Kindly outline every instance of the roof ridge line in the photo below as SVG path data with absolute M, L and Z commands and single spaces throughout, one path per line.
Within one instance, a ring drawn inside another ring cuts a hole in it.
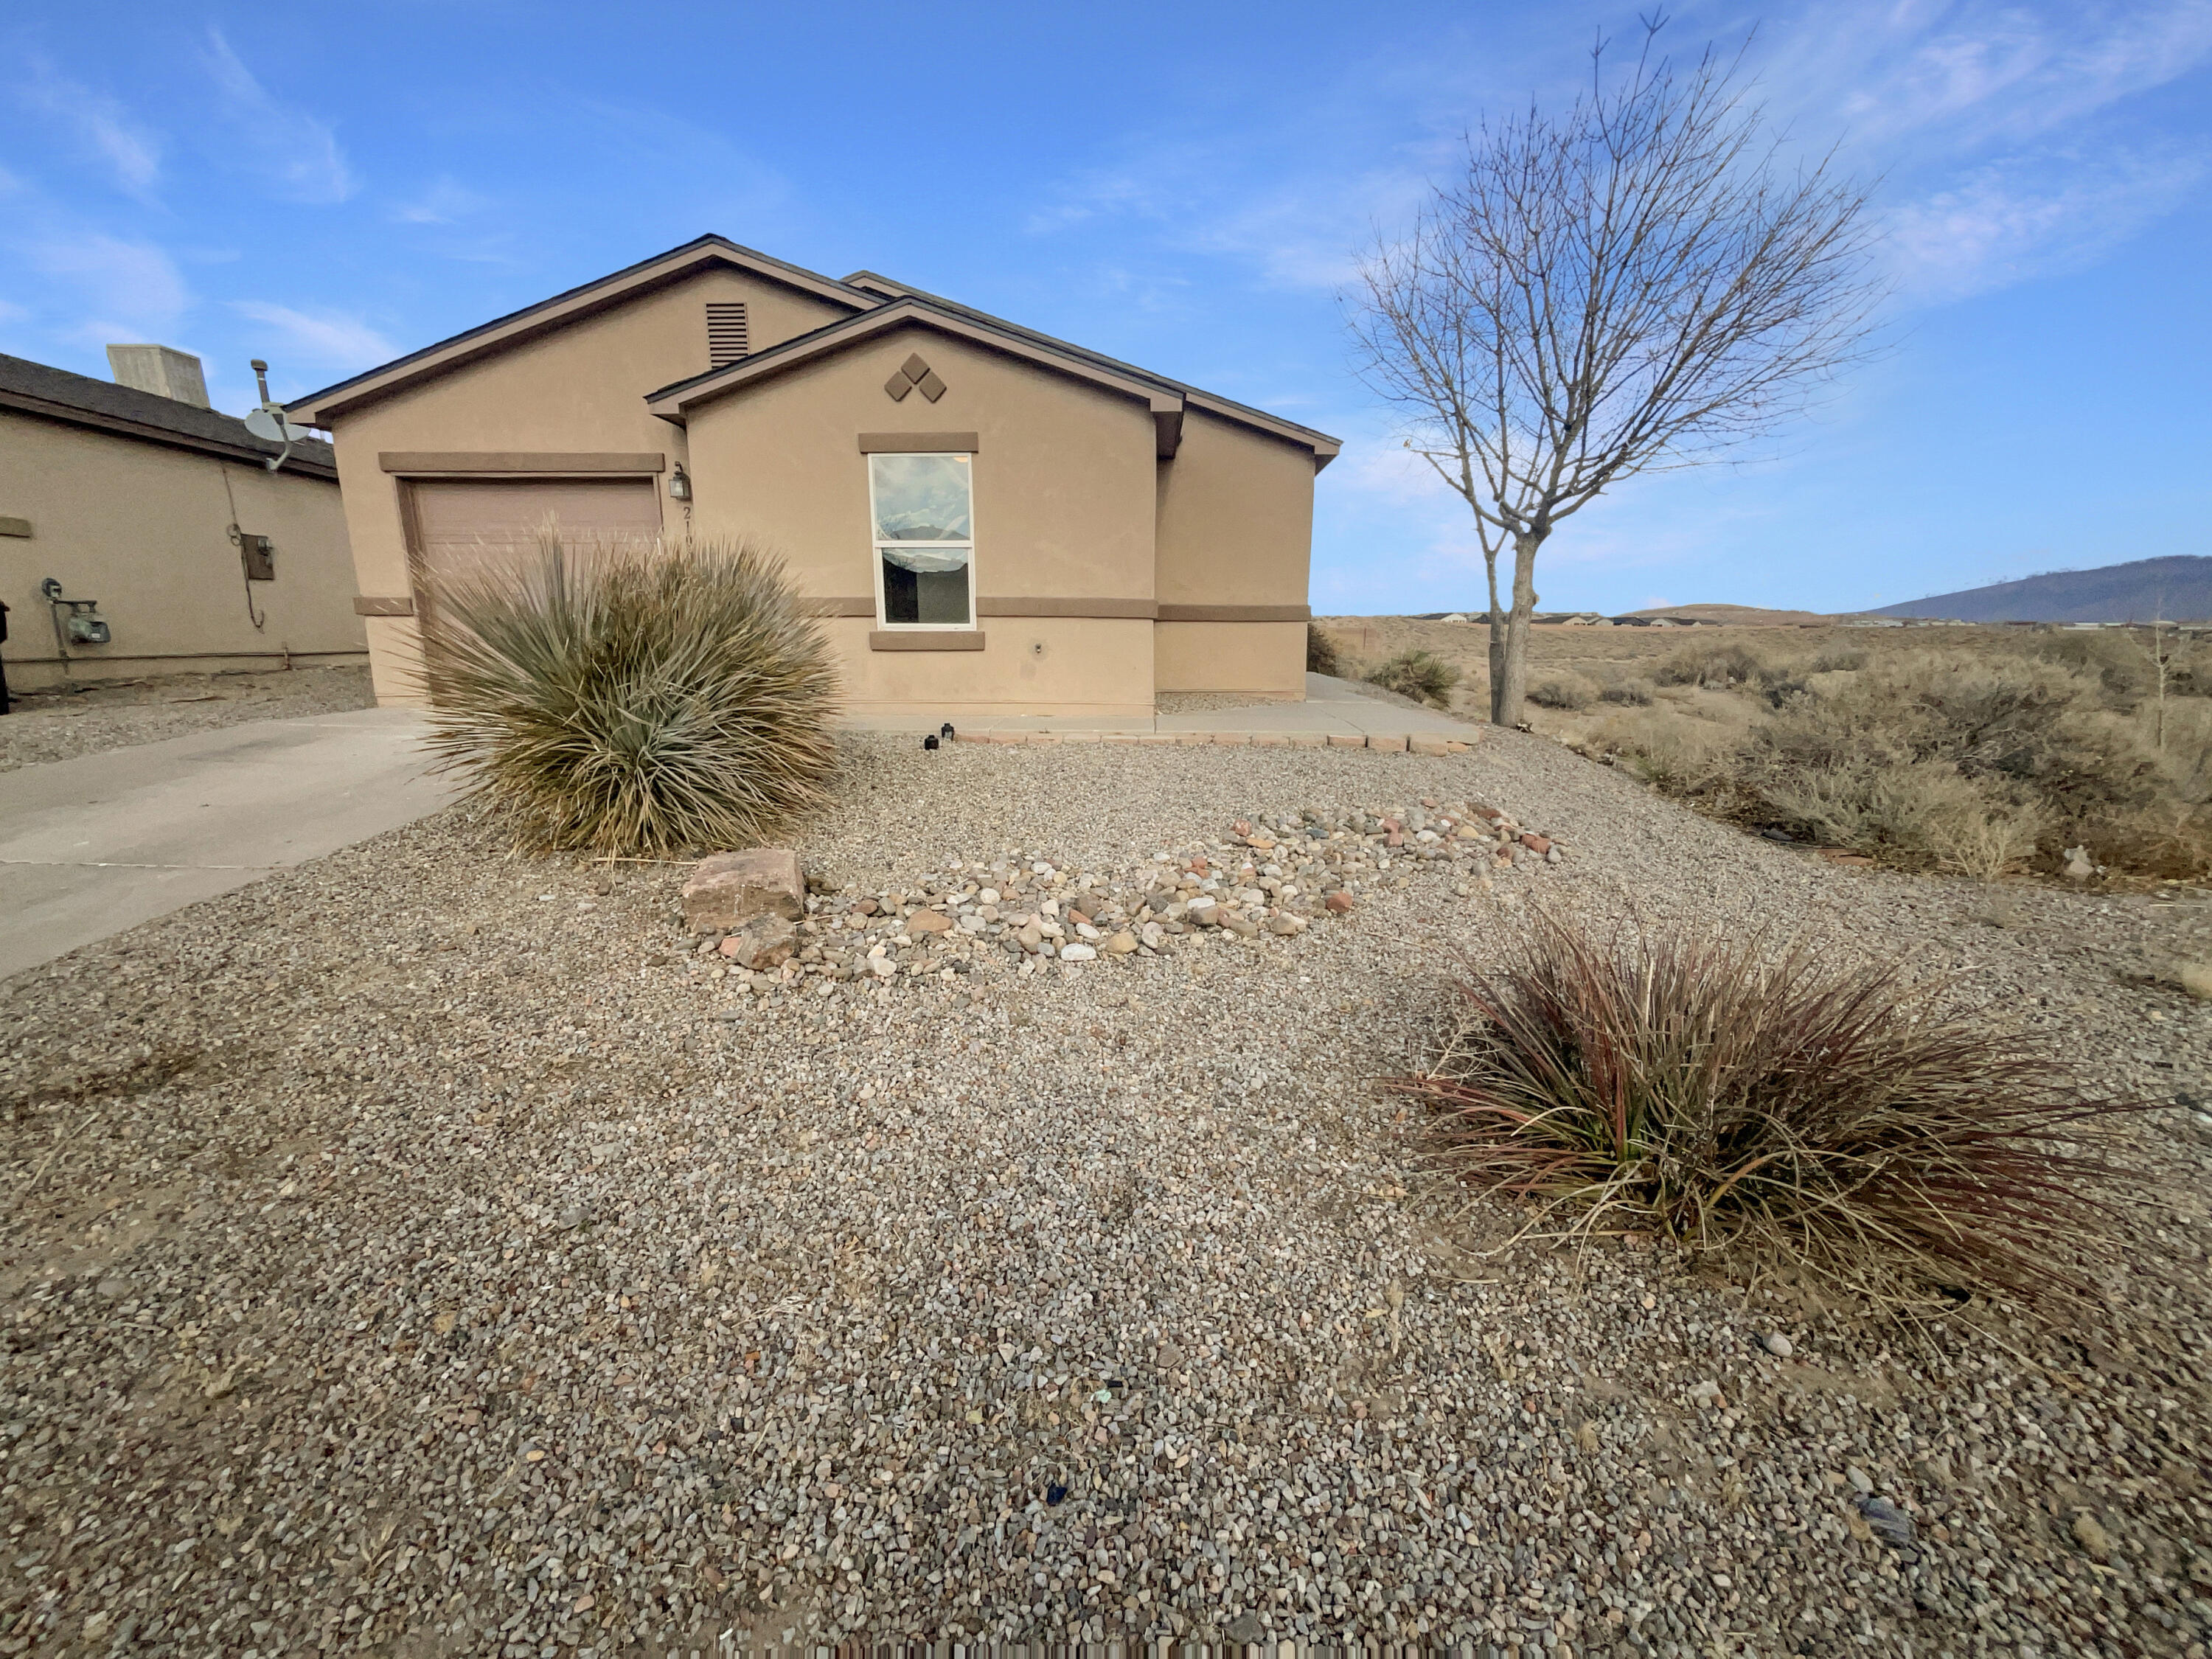
M 882 303 L 880 297 L 817 271 L 738 243 L 719 233 L 708 232 L 684 243 L 452 335 L 286 403 L 288 412 L 341 395 L 349 389 L 483 336 L 524 322 L 532 315 L 572 301 L 689 253 L 715 248 L 796 275 L 824 288 L 842 290 L 865 311 Z

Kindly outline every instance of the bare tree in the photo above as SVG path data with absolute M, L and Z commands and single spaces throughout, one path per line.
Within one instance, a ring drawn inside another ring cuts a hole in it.
M 1878 289 L 1871 276 L 1866 189 L 1837 172 L 1834 154 L 1793 168 L 1737 82 L 1741 62 L 1706 52 L 1680 72 L 1654 50 L 1664 18 L 1652 17 L 1632 70 L 1609 76 L 1604 40 L 1593 50 L 1592 86 L 1563 118 L 1530 110 L 1469 136 L 1463 173 L 1434 195 L 1404 236 L 1376 239 L 1347 298 L 1363 380 L 1400 412 L 1406 440 L 1472 507 L 1488 577 L 1492 720 L 1508 725 L 1521 720 L 1536 557 L 1560 522 L 1612 487 L 1640 474 L 1717 460 L 1796 415 L 1838 369 L 1866 355 Z M 1500 611 L 1498 560 L 1511 544 L 1510 612 Z
M 2166 707 L 2169 684 L 2176 674 L 2189 666 L 2188 659 L 2193 653 L 2194 639 L 2181 635 L 2174 623 L 2163 617 L 2164 597 L 2162 593 L 2154 609 L 2154 620 L 2148 624 L 2148 639 L 2137 638 L 2132 626 L 2127 635 L 2141 648 L 2152 664 L 2155 678 L 2154 747 L 2162 752 L 2166 746 Z

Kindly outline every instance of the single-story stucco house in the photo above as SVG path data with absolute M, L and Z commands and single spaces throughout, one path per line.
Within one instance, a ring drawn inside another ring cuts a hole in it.
M 709 235 L 297 400 L 290 417 L 333 434 L 380 698 L 415 701 L 418 617 L 441 577 L 555 516 L 572 531 L 704 538 L 746 535 L 779 551 L 840 651 L 851 714 L 1145 715 L 1159 690 L 1302 694 L 1314 477 L 1340 447 L 1324 434 L 866 272 L 835 280 Z
M 299 441 L 274 473 L 264 464 L 279 448 L 254 436 L 240 419 L 210 408 L 199 359 L 163 345 L 111 345 L 112 382 L 14 356 L 0 356 L 0 599 L 9 605 L 9 641 L 0 647 L 8 682 L 17 691 L 155 674 L 360 663 L 367 652 L 335 462 L 327 444 Z

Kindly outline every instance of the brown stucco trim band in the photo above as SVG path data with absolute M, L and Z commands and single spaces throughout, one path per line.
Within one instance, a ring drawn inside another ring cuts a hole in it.
M 877 652 L 902 651 L 980 652 L 985 648 L 985 635 L 981 631 L 918 629 L 915 630 L 872 630 L 868 636 L 869 649 Z
M 1152 620 L 1157 608 L 1151 600 L 1112 599 L 980 598 L 975 604 L 978 617 Z
M 1202 623 L 1301 623 L 1311 620 L 1310 606 L 1298 605 L 1161 605 L 1158 608 L 1158 620 L 1164 622 Z
M 871 598 L 802 598 L 797 602 L 803 613 L 818 617 L 874 617 L 877 606 Z
M 862 453 L 972 453 L 980 452 L 979 434 L 974 432 L 878 433 L 858 434 L 859 451 Z
M 403 476 L 471 474 L 657 474 L 666 471 L 666 457 L 663 453 L 380 452 L 377 461 L 382 472 Z
M 380 597 L 356 596 L 353 600 L 354 615 L 363 617 L 413 617 L 416 613 L 415 602 L 411 597 Z

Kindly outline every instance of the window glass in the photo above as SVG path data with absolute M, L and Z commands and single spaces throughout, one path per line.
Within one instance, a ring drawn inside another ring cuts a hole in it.
M 967 457 L 940 454 L 878 454 L 871 457 L 878 541 L 966 541 L 971 538 L 970 465 Z
M 945 570 L 915 569 L 897 562 L 897 550 L 882 549 L 882 576 L 885 623 L 966 626 L 970 621 L 968 571 L 964 555 L 959 566 Z
M 973 625 L 971 462 L 966 454 L 884 453 L 869 457 L 875 542 L 884 625 L 966 627 Z

